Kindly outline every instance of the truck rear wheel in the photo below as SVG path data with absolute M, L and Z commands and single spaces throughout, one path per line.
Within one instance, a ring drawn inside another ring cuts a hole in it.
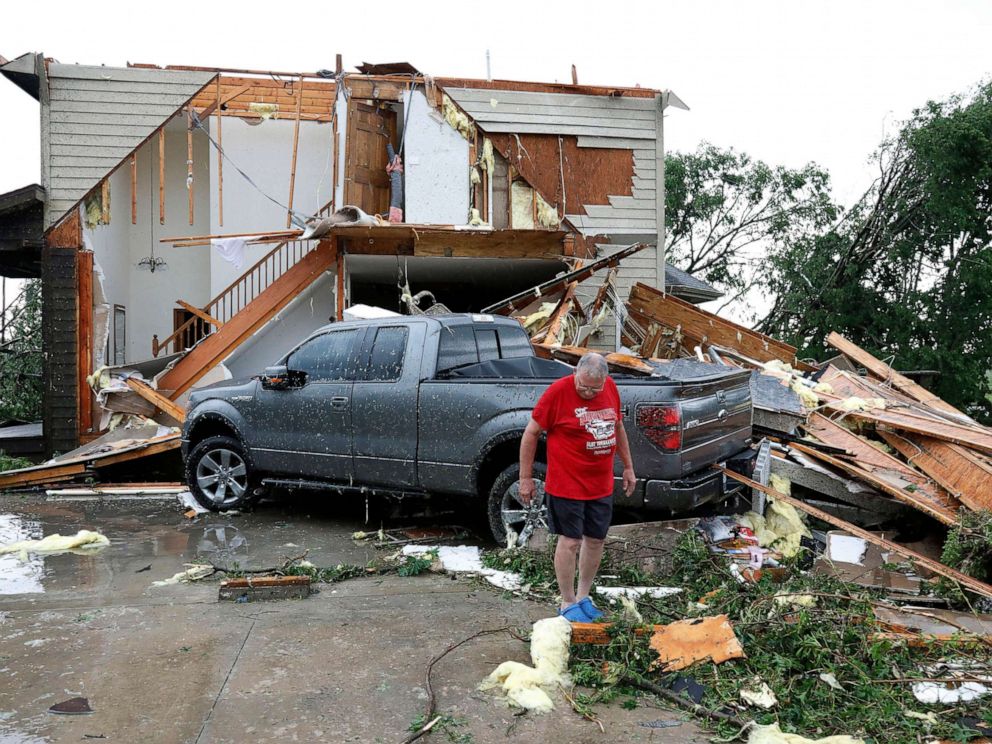
M 544 486 L 546 475 L 546 466 L 542 463 L 534 463 L 533 472 L 536 489 L 536 494 L 530 509 L 522 503 L 519 496 L 519 463 L 513 463 L 501 472 L 492 485 L 488 498 L 488 513 L 490 528 L 494 538 L 502 546 L 507 546 L 507 536 L 509 531 L 516 535 L 515 544 L 519 547 L 525 545 L 536 528 L 548 528 Z

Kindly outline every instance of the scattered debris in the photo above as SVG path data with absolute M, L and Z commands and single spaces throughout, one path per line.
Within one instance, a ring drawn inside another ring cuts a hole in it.
M 84 697 L 74 697 L 62 702 L 52 705 L 48 710 L 49 713 L 61 715 L 80 715 L 92 713 L 93 709 L 90 707 L 88 699 Z
M 435 552 L 442 569 L 454 573 L 466 573 L 479 575 L 495 586 L 511 591 L 520 590 L 523 585 L 519 575 L 509 572 L 485 567 L 482 563 L 480 549 L 476 546 L 445 546 L 405 545 L 402 550 L 402 554 L 420 556 Z
M 865 744 L 864 739 L 857 739 L 847 735 L 831 736 L 819 739 L 811 739 L 795 734 L 790 734 L 782 732 L 777 722 L 769 725 L 752 724 L 746 744 Z
M 167 579 L 152 582 L 152 586 L 158 587 L 194 582 L 213 575 L 216 571 L 215 567 L 211 565 L 199 564 L 183 564 L 187 566 L 186 571 L 179 572 Z
M 513 661 L 502 662 L 480 685 L 481 690 L 501 688 L 511 703 L 523 709 L 537 713 L 549 712 L 555 706 L 550 696 L 560 687 L 567 689 L 572 685 L 567 672 L 572 625 L 562 617 L 541 619 L 534 624 L 531 636 L 531 653 L 532 667 Z
M 24 540 L 6 545 L 0 546 L 0 555 L 7 554 L 16 554 L 25 562 L 29 553 L 48 554 L 71 552 L 82 554 L 90 554 L 103 548 L 110 544 L 109 539 L 97 532 L 86 530 L 80 530 L 76 535 L 64 536 L 57 534 L 50 535 L 40 540 Z
M 303 599 L 309 596 L 311 592 L 311 580 L 309 576 L 290 575 L 292 576 L 271 576 L 239 578 L 222 581 L 219 588 L 218 599 L 238 602 L 245 602 L 281 599 Z
M 684 669 L 699 661 L 710 660 L 717 664 L 732 659 L 743 658 L 745 654 L 726 615 L 711 616 L 680 621 L 656 628 L 650 640 L 650 647 L 659 655 L 651 667 L 672 671 Z
M 749 687 L 741 689 L 739 694 L 742 701 L 749 705 L 767 710 L 771 709 L 777 705 L 778 701 L 774 693 L 765 682 L 759 678 L 755 678 Z
M 921 703 L 946 705 L 971 702 L 992 693 L 992 674 L 988 668 L 970 661 L 944 662 L 923 668 L 925 675 L 935 679 L 931 681 L 919 681 L 912 684 L 913 695 Z

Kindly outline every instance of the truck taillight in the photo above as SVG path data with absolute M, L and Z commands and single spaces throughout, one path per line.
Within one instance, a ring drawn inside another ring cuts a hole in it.
M 681 416 L 679 406 L 647 404 L 636 407 L 636 424 L 650 441 L 661 449 L 668 451 L 678 450 L 681 446 Z

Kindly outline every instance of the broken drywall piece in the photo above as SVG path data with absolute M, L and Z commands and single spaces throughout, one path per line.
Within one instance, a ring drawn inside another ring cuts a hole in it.
M 699 661 L 710 660 L 714 663 L 745 657 L 745 653 L 736 636 L 726 614 L 680 621 L 656 628 L 651 638 L 650 646 L 659 656 L 652 664 L 652 669 L 661 668 L 668 672 L 684 669 Z
M 752 722 L 747 744 L 865 744 L 864 740 L 845 735 L 830 736 L 819 739 L 810 739 L 801 735 L 782 732 L 777 722 L 766 726 Z
M 747 688 L 743 688 L 739 691 L 739 695 L 742 701 L 749 705 L 763 709 L 768 710 L 779 703 L 774 693 L 768 685 L 759 678 L 755 678 Z
M 184 508 L 185 511 L 191 510 L 194 512 L 193 516 L 209 512 L 209 510 L 205 508 L 195 500 L 190 491 L 187 490 L 177 495 L 180 506 Z
M 516 661 L 504 661 L 480 684 L 479 689 L 486 690 L 500 687 L 506 694 L 509 701 L 518 707 L 537 713 L 547 713 L 555 707 L 549 695 L 560 687 L 568 688 L 572 684 L 567 672 L 572 627 L 564 617 L 559 617 L 541 619 L 535 623 L 532 630 L 530 651 L 533 668 Z
M 189 566 L 186 570 L 175 574 L 170 578 L 153 582 L 152 586 L 158 587 L 174 585 L 181 583 L 187 583 L 199 580 L 207 577 L 216 572 L 213 566 L 204 564 L 183 564 Z
M 827 532 L 826 556 L 829 560 L 864 566 L 863 562 L 867 548 L 867 541 L 859 537 L 836 531 Z
M 48 535 L 40 540 L 24 540 L 6 545 L 0 546 L 0 555 L 7 554 L 17 554 L 22 561 L 26 561 L 28 553 L 45 554 L 52 554 L 68 552 L 89 553 L 101 549 L 110 545 L 110 540 L 100 533 L 88 530 L 79 530 L 76 535 L 64 536 L 57 534 Z
M 438 560 L 443 570 L 453 573 L 468 573 L 480 575 L 489 583 L 502 589 L 513 591 L 520 590 L 523 584 L 521 576 L 515 573 L 488 568 L 482 565 L 480 549 L 476 546 L 443 546 L 407 545 L 402 548 L 402 555 L 413 555 L 422 556 L 436 551 Z

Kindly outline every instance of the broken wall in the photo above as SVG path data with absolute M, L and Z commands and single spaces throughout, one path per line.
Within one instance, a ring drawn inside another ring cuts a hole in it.
M 418 89 L 411 97 L 409 93 L 404 95 L 404 102 L 411 106 L 409 113 L 403 112 L 402 116 L 407 117 L 404 146 L 405 194 L 405 221 L 412 223 L 466 224 L 468 220 L 470 190 L 469 171 L 469 143 L 447 123 L 441 115 L 428 105 L 426 97 Z
M 210 229 L 208 143 L 202 132 L 193 132 L 194 224 L 189 225 L 186 158 L 187 148 L 185 119 L 178 118 L 165 128 L 165 225 L 159 222 L 159 161 L 157 136 L 141 147 L 137 152 L 136 225 L 131 222 L 131 172 L 128 160 L 109 178 L 111 199 L 110 224 L 87 227 L 84 214 L 84 234 L 94 251 L 95 261 L 104 271 L 104 290 L 108 303 L 124 305 L 126 313 L 126 360 L 131 362 L 151 357 L 151 340 L 156 333 L 162 341 L 172 332 L 172 318 L 177 298 L 195 305 L 205 304 L 210 298 L 210 259 L 208 247 L 177 248 L 159 241 L 164 237 L 207 233 Z M 156 257 L 162 258 L 168 265 L 153 272 L 137 267 L 141 259 L 150 256 L 153 248 Z
M 262 191 L 285 205 L 288 201 L 295 123 L 291 119 L 269 120 L 254 124 L 237 117 L 225 116 L 222 123 L 223 147 L 230 158 L 249 175 Z M 219 185 L 216 150 L 211 146 L 209 173 L 210 223 L 200 234 L 222 234 L 285 230 L 287 211 L 261 194 L 236 171 L 230 162 L 225 161 L 223 169 L 223 226 L 219 222 Z M 309 216 L 331 200 L 333 176 L 333 141 L 331 124 L 302 120 L 300 124 L 293 209 Z M 274 249 L 276 244 L 267 243 L 247 246 L 240 270 L 220 256 L 213 247 L 185 248 L 180 250 L 210 252 L 210 289 L 204 303 L 224 290 L 262 257 Z M 216 116 L 210 122 L 212 134 L 216 139 Z

